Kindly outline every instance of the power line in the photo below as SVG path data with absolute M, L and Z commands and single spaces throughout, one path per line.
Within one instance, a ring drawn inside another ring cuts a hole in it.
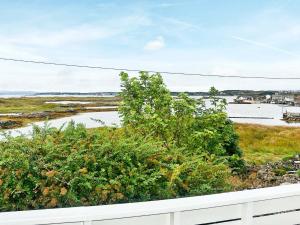
M 192 76 L 210 77 L 229 78 L 251 79 L 257 79 L 278 80 L 300 80 L 300 77 L 282 77 L 260 76 L 247 76 L 231 75 L 211 74 L 193 73 L 179 72 L 161 71 L 147 70 L 143 70 L 141 71 L 152 73 L 157 73 L 173 75 Z M 0 60 L 6 61 L 10 61 L 26 63 L 40 64 L 58 66 L 72 67 L 81 68 L 95 69 L 108 70 L 118 71 L 133 72 L 139 72 L 142 70 L 125 68 L 109 67 L 98 66 L 84 65 L 74 64 L 60 63 L 44 61 L 26 60 L 23 59 L 9 58 L 0 57 Z

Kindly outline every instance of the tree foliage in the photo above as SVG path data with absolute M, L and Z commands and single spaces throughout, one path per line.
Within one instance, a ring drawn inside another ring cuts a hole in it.
M 226 107 L 226 101 L 218 97 L 218 91 L 213 87 L 210 89 L 209 102 L 206 103 L 203 98 L 197 100 L 183 94 L 173 98 L 170 92 L 166 87 L 160 74 L 150 74 L 146 72 L 141 72 L 139 77 L 129 78 L 127 73 L 121 73 L 122 89 L 121 97 L 123 101 L 120 108 L 120 112 L 124 126 L 137 131 L 147 136 L 151 136 L 158 139 L 164 143 L 166 147 L 174 146 L 181 148 L 185 151 L 192 154 L 208 153 L 218 156 L 241 156 L 241 151 L 238 146 L 238 137 L 234 130 L 232 122 L 229 120 L 225 111 Z

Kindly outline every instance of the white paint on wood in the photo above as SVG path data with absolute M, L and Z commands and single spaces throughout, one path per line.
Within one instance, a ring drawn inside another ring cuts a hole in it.
M 84 222 L 80 222 L 76 223 L 62 223 L 64 224 L 60 223 L 50 224 L 48 225 L 85 225 Z M 19 223 L 20 225 L 23 223 Z
M 180 225 L 181 223 L 181 213 L 179 212 L 173 212 L 175 213 L 170 213 L 171 215 L 171 225 Z
M 6 212 L 0 213 L 0 225 L 104 225 L 193 225 L 206 223 L 219 222 L 218 224 L 231 225 L 289 225 L 300 224 L 300 211 L 296 211 L 300 206 L 300 184 L 290 185 L 275 187 L 212 195 L 156 201 L 113 205 L 56 209 L 37 210 L 16 212 Z
M 294 211 L 296 212 L 277 214 L 272 216 L 268 216 L 262 217 L 254 218 L 254 222 L 253 225 L 293 225 L 300 224 L 300 212 Z
M 118 219 L 108 220 L 99 221 L 95 221 L 91 224 L 94 225 L 167 225 L 169 220 L 169 215 L 167 214 L 160 214 L 162 215 L 144 216 L 138 217 L 134 217 Z
M 254 203 L 254 209 L 253 214 L 255 215 L 259 215 L 273 213 L 278 212 L 291 210 L 299 208 L 300 210 L 299 202 L 300 204 L 300 196 L 292 196 L 290 197 L 281 198 L 265 201 L 259 201 Z
M 244 203 L 242 209 L 242 224 L 247 225 L 252 225 L 253 223 L 253 202 L 247 202 L 249 203 Z
M 184 225 L 191 225 L 207 223 L 223 221 L 226 221 L 236 219 L 240 219 L 242 215 L 242 206 L 241 204 L 239 205 L 232 205 L 220 207 L 211 208 L 187 211 L 182 212 L 181 217 L 184 222 Z

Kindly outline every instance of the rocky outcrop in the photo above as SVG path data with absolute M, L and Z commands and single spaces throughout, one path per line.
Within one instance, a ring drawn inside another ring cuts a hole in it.
M 295 157 L 285 160 L 258 166 L 248 166 L 249 175 L 247 179 L 250 188 L 258 188 L 265 187 L 282 185 L 287 184 L 300 183 L 300 155 L 295 156 Z

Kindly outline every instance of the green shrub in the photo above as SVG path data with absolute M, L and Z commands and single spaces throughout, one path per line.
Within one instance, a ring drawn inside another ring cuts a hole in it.
M 186 155 L 178 148 L 165 148 L 162 143 L 135 133 L 126 134 L 122 129 L 116 129 L 104 128 L 93 131 L 89 131 L 81 125 L 70 123 L 64 131 L 50 128 L 36 128 L 32 138 L 21 137 L 15 138 L 10 137 L 5 141 L 0 142 L 0 211 L 34 209 L 91 205 L 96 205 L 126 202 L 143 201 L 220 192 L 228 190 L 230 187 L 227 182 L 229 171 L 225 165 L 215 163 L 200 156 L 192 156 Z

